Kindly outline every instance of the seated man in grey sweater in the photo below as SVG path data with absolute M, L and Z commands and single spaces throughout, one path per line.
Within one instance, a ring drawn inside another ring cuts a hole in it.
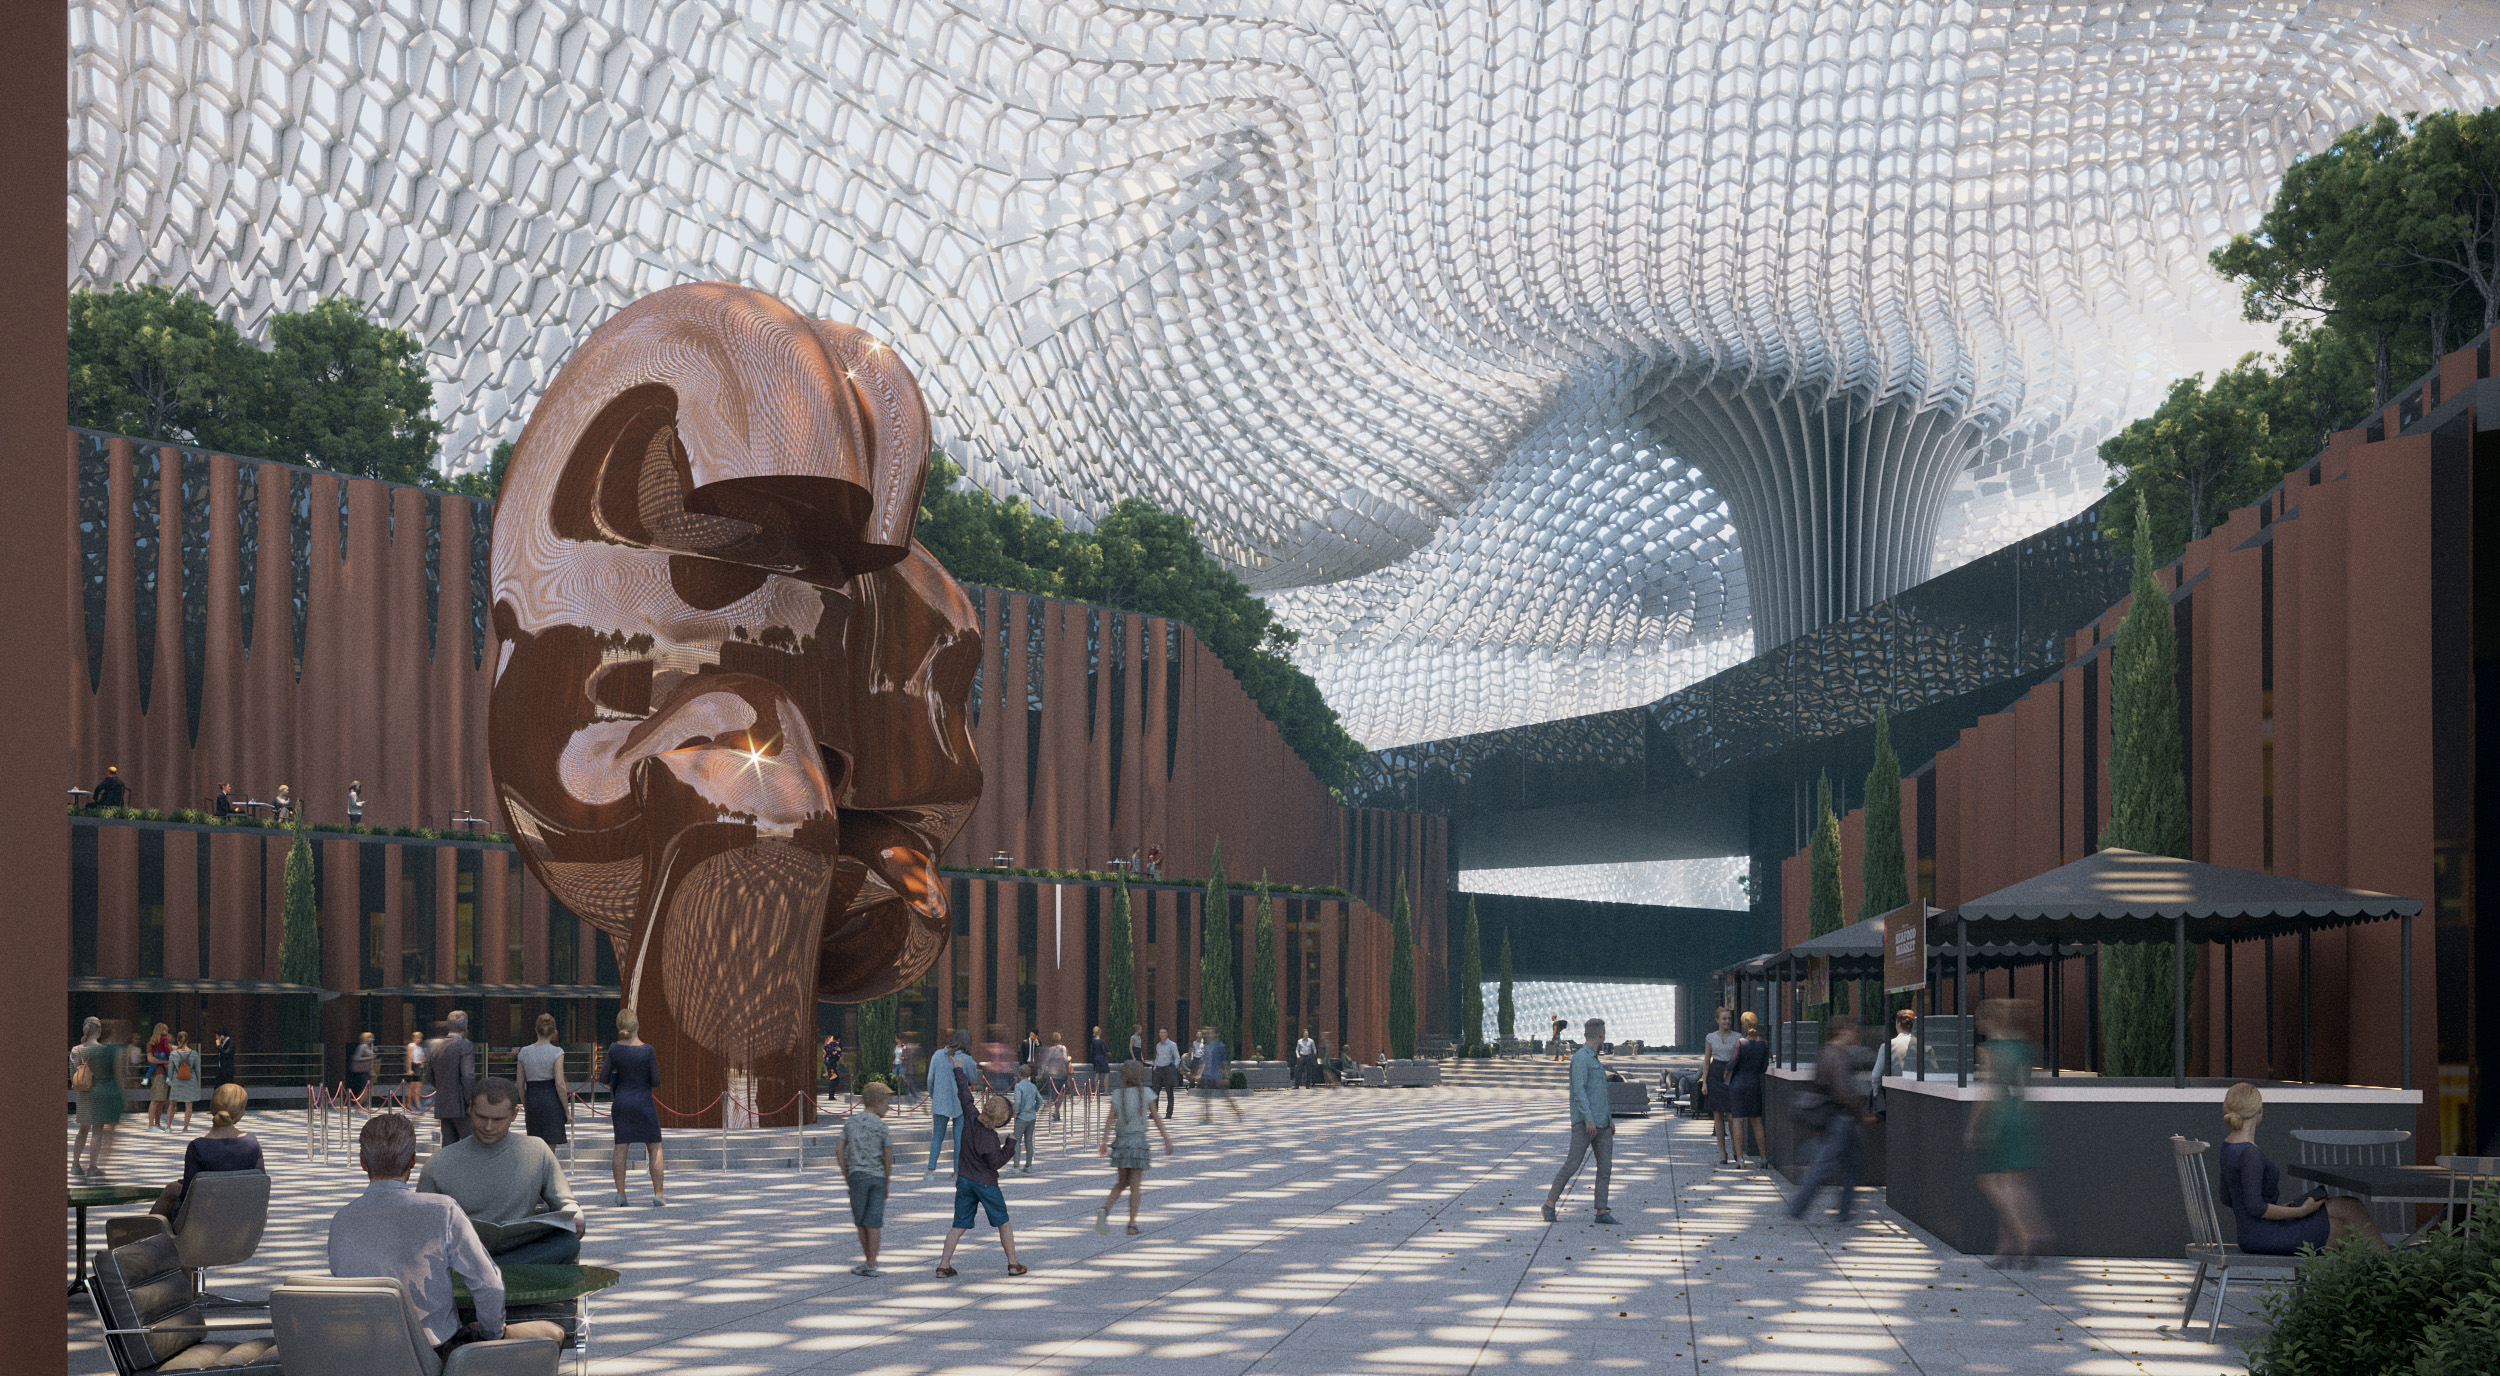
M 518 1091 L 509 1079 L 491 1078 L 476 1083 L 470 1098 L 471 1135 L 436 1150 L 418 1181 L 417 1192 L 449 1196 L 468 1217 L 499 1264 L 572 1263 L 578 1258 L 586 1220 L 573 1195 L 564 1169 L 544 1140 L 511 1131 L 517 1112 Z

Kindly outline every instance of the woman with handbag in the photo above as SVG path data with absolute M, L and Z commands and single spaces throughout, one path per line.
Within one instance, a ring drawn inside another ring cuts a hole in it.
M 182 1132 L 189 1133 L 192 1129 L 192 1119 L 195 1106 L 205 1097 L 198 1050 L 191 1046 L 187 1032 L 176 1034 L 167 1064 L 171 1103 L 180 1107 L 183 1115 Z M 167 1111 L 167 1127 L 171 1129 L 171 1107 Z
M 101 1180 L 125 1109 L 125 1087 L 129 1071 L 129 1058 L 134 1049 L 126 1044 L 131 1031 L 127 1022 L 117 1019 L 102 1024 L 99 1043 L 83 1049 L 89 1072 L 91 1112 L 94 1134 L 87 1177 Z
M 76 1130 L 70 1164 L 70 1175 L 82 1179 L 86 1173 L 80 1162 L 87 1150 L 95 1125 L 93 1092 L 95 1072 L 87 1053 L 100 1043 L 102 1027 L 100 1018 L 90 1016 L 84 1020 L 80 1042 L 70 1050 L 68 1060 L 70 1087 L 74 1097 Z

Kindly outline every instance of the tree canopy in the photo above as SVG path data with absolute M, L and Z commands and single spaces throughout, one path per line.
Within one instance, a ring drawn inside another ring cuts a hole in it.
M 373 322 L 362 303 L 341 296 L 269 320 L 269 348 L 257 347 L 195 295 L 152 285 L 72 294 L 69 308 L 70 424 L 406 483 L 444 484 L 436 465 L 442 428 L 432 415 L 434 399 L 419 343 L 409 333 Z
M 1334 787 L 1349 778 L 1365 752 L 1343 729 L 1312 680 L 1286 657 L 1298 637 L 1232 574 L 1206 554 L 1189 519 L 1130 497 L 1088 531 L 1078 531 L 1014 498 L 999 500 L 965 482 L 960 468 L 942 454 L 933 454 L 917 532 L 918 541 L 959 580 L 1013 591 L 1072 599 L 1173 619 L 1188 625 L 1228 669 L 1322 783 Z
M 2118 499 L 2104 505 L 2100 523 L 2106 538 L 2131 543 L 2139 505 L 2150 520 L 2152 557 L 2167 564 L 2225 513 L 2254 500 L 2289 471 L 2313 459 L 2331 431 L 2359 423 L 2389 400 L 2396 380 L 2426 371 L 2440 355 L 2500 320 L 2500 111 L 2378 117 L 2285 170 L 2270 208 L 2252 232 L 2235 236 L 2209 256 L 2214 270 L 2240 286 L 2245 318 L 2280 324 L 2277 353 L 2248 355 L 2207 383 L 2201 374 L 2177 380 L 2156 410 L 2100 445 Z

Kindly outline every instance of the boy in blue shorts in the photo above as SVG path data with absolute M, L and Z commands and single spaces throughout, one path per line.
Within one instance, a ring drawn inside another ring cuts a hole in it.
M 1001 1138 L 997 1130 L 1008 1125 L 1012 1110 L 1007 1100 L 992 1096 L 975 1104 L 973 1083 L 961 1065 L 938 1065 L 955 1078 L 959 1101 L 967 1107 L 958 1141 L 953 1219 L 934 1275 L 939 1279 L 952 1278 L 958 1274 L 951 1261 L 962 1235 L 973 1226 L 976 1213 L 984 1214 L 998 1232 L 1011 1277 L 1025 1275 L 1028 1269 L 1017 1260 L 1008 1212 L 998 1181 L 997 1170 L 1014 1159 L 1014 1140 Z
M 892 1094 L 884 1083 L 872 1081 L 863 1088 L 858 1108 L 844 1118 L 841 1152 L 853 1219 L 865 1261 L 851 1269 L 854 1274 L 872 1277 L 879 1275 L 877 1261 L 884 1208 L 892 1166 L 891 1136 L 884 1119 Z

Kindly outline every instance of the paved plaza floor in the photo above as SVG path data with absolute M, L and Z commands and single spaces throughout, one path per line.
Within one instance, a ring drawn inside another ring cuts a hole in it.
M 895 1116 L 899 1176 L 889 1209 L 882 1277 L 861 1279 L 842 1186 L 833 1170 L 671 1171 L 668 1208 L 611 1208 L 604 1153 L 581 1152 L 572 1177 L 592 1219 L 582 1260 L 623 1270 L 626 1281 L 595 1304 L 594 1370 L 604 1376 L 650 1373 L 1152 1373 L 1156 1376 L 1441 1376 L 1502 1367 L 1768 1373 L 2072 1373 L 2076 1376 L 2188 1376 L 2245 1370 L 2237 1344 L 2258 1322 L 2235 1290 L 2218 1346 L 2177 1331 L 2186 1273 L 2178 1262 L 2065 1260 L 2012 1272 L 1940 1247 L 1862 1191 L 1857 1221 L 1834 1227 L 1827 1206 L 1799 1224 L 1785 1218 L 1776 1176 L 1718 1168 L 1706 1123 L 1662 1117 L 1622 1121 L 1613 1183 L 1619 1228 L 1591 1222 L 1592 1164 L 1566 1197 L 1561 1223 L 1545 1225 L 1536 1209 L 1565 1145 L 1561 1085 L 1497 1077 L 1429 1089 L 1300 1091 L 1241 1096 L 1242 1117 L 1184 1102 L 1174 1132 L 1178 1153 L 1154 1158 L 1139 1237 L 1093 1232 L 1093 1214 L 1110 1179 L 1079 1119 L 1042 1124 L 1035 1171 L 1003 1177 L 1027 1276 L 1011 1279 L 989 1229 L 966 1235 L 953 1281 L 930 1274 L 949 1219 L 952 1177 L 917 1173 L 927 1151 L 925 1115 Z M 308 1162 L 300 1115 L 256 1115 L 278 1184 L 270 1228 L 253 1264 L 215 1273 L 220 1292 L 254 1296 L 287 1272 L 320 1270 L 327 1217 L 363 1184 L 348 1161 Z M 114 1178 L 152 1182 L 177 1172 L 182 1138 L 128 1130 Z M 79 1300 L 67 1311 L 72 1373 L 110 1372 L 93 1317 Z M 671 1152 L 690 1166 L 707 1137 L 687 1132 Z

